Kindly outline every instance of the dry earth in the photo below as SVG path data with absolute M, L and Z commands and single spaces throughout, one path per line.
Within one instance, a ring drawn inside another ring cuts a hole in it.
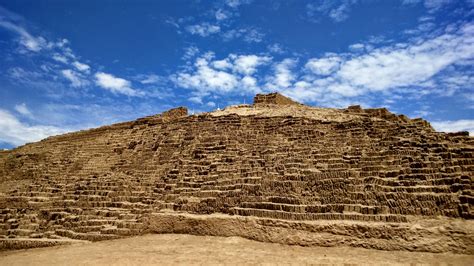
M 432 253 L 396 251 L 380 251 L 357 248 L 339 247 L 326 248 L 322 247 L 306 247 L 257 242 L 238 237 L 218 237 L 166 234 L 161 235 L 148 235 L 130 238 L 90 243 L 81 243 L 72 245 L 16 251 L 9 251 L 0 253 L 0 264 L 7 265 L 132 265 L 206 264 L 231 264 L 235 265 L 248 264 L 293 264 L 297 265 L 308 264 L 375 264 L 379 265 L 414 264 L 435 264 L 471 265 L 474 261 L 474 256 L 445 253 L 440 254 Z

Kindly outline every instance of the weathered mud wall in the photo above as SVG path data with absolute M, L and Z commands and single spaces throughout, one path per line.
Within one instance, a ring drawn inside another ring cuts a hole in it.
M 350 114 L 357 118 L 344 121 L 324 121 L 291 115 L 274 117 L 228 115 L 222 116 L 203 115 L 189 116 L 184 108 L 130 122 L 54 137 L 0 154 L 0 236 L 4 241 L 46 239 L 102 240 L 151 232 L 173 232 L 151 225 L 150 219 L 163 211 L 206 215 L 216 213 L 244 217 L 280 221 L 289 233 L 294 222 L 323 224 L 328 221 L 346 221 L 368 226 L 381 226 L 378 232 L 394 225 L 410 232 L 408 228 L 420 219 L 433 219 L 444 216 L 443 221 L 461 221 L 467 223 L 454 231 L 446 230 L 440 234 L 441 247 L 453 246 L 452 251 L 472 253 L 472 223 L 473 213 L 474 139 L 462 133 L 448 134 L 435 132 L 427 122 L 394 115 L 384 109 L 365 110 L 355 107 L 340 111 L 341 115 Z M 366 238 L 360 246 L 387 249 L 425 250 L 438 252 L 444 248 L 421 248 L 423 229 L 416 232 L 418 244 L 409 246 L 409 240 L 384 239 L 388 244 L 379 245 L 378 238 Z M 262 241 L 275 241 L 276 237 L 258 237 Z M 458 234 L 462 236 L 456 245 L 451 245 Z M 314 245 L 323 243 L 308 235 Z M 309 240 L 287 242 L 304 245 Z M 299 227 L 300 233 L 313 230 Z M 318 234 L 333 234 L 321 229 Z M 354 247 L 360 242 L 350 240 Z M 192 234 L 192 229 L 182 230 Z M 431 236 L 426 230 L 426 240 Z

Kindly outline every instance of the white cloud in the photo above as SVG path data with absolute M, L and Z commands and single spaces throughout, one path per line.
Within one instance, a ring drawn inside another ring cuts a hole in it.
M 424 38 L 419 37 L 407 43 L 396 43 L 378 48 L 366 49 L 371 41 L 357 45 L 360 51 L 351 53 L 329 54 L 320 58 L 310 58 L 306 63 L 304 69 L 294 69 L 296 60 L 288 57 L 286 64 L 282 62 L 276 65 L 274 75 L 263 78 L 267 81 L 264 88 L 282 92 L 302 102 L 317 102 L 321 105 L 332 106 L 339 106 L 361 102 L 365 105 L 370 105 L 367 101 L 376 97 L 384 97 L 388 101 L 393 97 L 399 96 L 417 98 L 427 95 L 436 95 L 446 97 L 453 96 L 457 92 L 471 88 L 474 82 L 470 68 L 474 59 L 474 24 L 466 23 L 455 27 L 450 27 L 444 33 L 430 34 L 424 34 Z
M 342 79 L 355 86 L 366 88 L 370 90 L 384 90 L 399 87 L 414 85 L 419 85 L 423 82 L 429 79 L 450 65 L 462 60 L 474 57 L 474 25 L 466 25 L 458 31 L 458 34 L 453 34 L 447 33 L 432 39 L 426 40 L 417 44 L 409 45 L 404 48 L 388 47 L 375 50 L 369 54 L 353 58 L 343 63 L 337 75 Z
M 227 31 L 224 33 L 222 35 L 224 41 L 229 41 L 240 38 L 244 41 L 248 43 L 258 43 L 262 42 L 265 35 L 255 28 L 243 28 L 239 29 L 234 29 Z
M 346 97 L 350 97 L 357 96 L 359 95 L 359 91 L 353 86 L 350 85 L 346 83 L 336 83 L 338 82 L 330 84 L 327 88 L 327 90 L 333 93 Z
M 331 57 L 321 58 L 319 59 L 315 58 L 309 59 L 305 66 L 305 67 L 314 73 L 318 75 L 328 75 L 332 73 L 338 69 L 340 65 L 342 59 L 337 56 L 329 56 Z
M 65 64 L 69 63 L 68 62 L 68 59 L 64 56 L 57 53 L 56 53 L 51 57 L 56 61 L 61 62 Z
M 375 48 L 370 44 L 356 43 L 354 44 L 353 44 L 348 47 L 351 52 L 356 52 L 354 53 L 361 52 L 369 52 Z
M 256 69 L 258 66 L 266 64 L 270 62 L 272 58 L 267 56 L 247 55 L 243 55 L 236 57 L 236 58 L 234 62 L 234 70 L 240 73 L 247 75 L 251 75 L 255 73 Z
M 447 132 L 451 132 L 468 131 L 470 135 L 470 136 L 474 136 L 474 120 L 470 119 L 461 119 L 463 120 L 445 121 L 439 121 L 431 122 L 431 125 L 438 131 Z
M 285 71 L 281 76 L 280 86 L 272 86 L 275 90 L 283 88 L 285 92 L 298 100 L 305 102 L 317 101 L 323 103 L 345 102 L 347 98 L 362 97 L 377 92 L 388 95 L 395 92 L 416 97 L 435 94 L 442 96 L 452 96 L 456 91 L 472 87 L 474 82 L 469 71 L 466 72 L 465 68 L 474 58 L 474 24 L 468 23 L 444 33 L 422 39 L 418 38 L 414 41 L 407 43 L 399 43 L 363 52 L 334 54 L 327 55 L 326 57 L 309 59 L 305 65 L 314 75 L 297 76 L 301 72 L 297 71 L 289 75 L 290 79 L 285 78 Z M 289 82 L 292 76 L 295 83 Z M 301 81 L 300 86 L 295 86 Z
M 233 66 L 228 58 L 226 58 L 222 60 L 217 60 L 212 62 L 212 66 L 217 69 L 222 69 L 220 70 L 229 69 L 233 67 Z
M 20 122 L 16 117 L 7 111 L 0 109 L 0 141 L 11 144 L 15 146 L 21 145 L 30 142 L 37 141 L 52 135 L 56 135 L 64 133 L 68 131 L 68 129 L 60 128 L 52 126 L 37 125 L 33 126 Z
M 248 76 L 246 76 L 242 78 L 242 83 L 245 87 L 250 88 L 256 88 L 257 86 L 257 81 L 254 77 Z
M 218 93 L 220 94 L 238 91 L 251 91 L 253 92 L 260 91 L 257 86 L 257 80 L 251 75 L 256 73 L 258 67 L 262 65 L 267 64 L 271 61 L 271 57 L 254 55 L 237 55 L 231 54 L 226 58 L 219 60 L 214 60 L 214 53 L 207 53 L 196 59 L 194 65 L 194 69 L 188 69 L 171 76 L 172 81 L 178 86 L 183 88 L 192 89 L 200 95 L 199 101 L 202 97 L 212 93 Z
M 275 90 L 281 90 L 287 88 L 291 86 L 296 77 L 292 70 L 292 68 L 296 65 L 297 61 L 295 59 L 287 58 L 282 61 L 274 66 L 275 74 L 267 79 L 270 81 L 267 83 L 268 88 Z
M 192 102 L 193 103 L 199 104 L 203 104 L 202 97 L 197 96 L 193 96 L 189 98 L 188 97 L 188 101 Z
M 188 88 L 192 88 L 197 89 L 203 91 L 207 91 L 211 90 L 217 92 L 228 92 L 232 90 L 237 86 L 238 82 L 236 77 L 230 73 L 223 71 L 213 69 L 207 65 L 200 65 L 195 73 L 179 73 L 175 80 L 181 87 Z
M 129 96 L 140 96 L 143 94 L 131 88 L 131 84 L 130 81 L 120 78 L 114 76 L 114 75 L 102 72 L 99 72 L 95 74 L 96 81 L 95 81 L 97 85 L 114 93 L 123 94 Z
M 18 104 L 14 106 L 14 109 L 19 113 L 25 116 L 31 116 L 31 112 L 30 111 L 27 107 L 25 103 L 20 103 L 22 104 Z
M 220 32 L 220 26 L 216 25 L 212 25 L 208 23 L 201 23 L 203 24 L 191 25 L 186 27 L 186 30 L 190 33 L 194 35 L 198 35 L 204 37 Z
M 72 64 L 76 69 L 82 72 L 88 73 L 90 69 L 90 66 L 86 64 L 76 61 L 75 60 Z
M 75 87 L 81 87 L 85 86 L 89 84 L 89 82 L 81 77 L 79 73 L 69 69 L 65 69 L 61 71 L 61 73 L 63 76 L 64 77 L 70 81 L 72 86 Z

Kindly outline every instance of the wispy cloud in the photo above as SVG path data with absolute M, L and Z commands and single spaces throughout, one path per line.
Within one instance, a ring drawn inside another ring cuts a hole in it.
M 252 3 L 252 0 L 226 0 L 222 1 L 216 1 L 214 9 L 197 17 L 173 18 L 167 18 L 164 22 L 175 27 L 178 33 L 182 33 L 180 29 L 184 29 L 192 35 L 197 35 L 202 37 L 206 37 L 218 35 L 222 37 L 224 41 L 229 41 L 237 39 L 242 40 L 248 43 L 259 43 L 263 41 L 265 34 L 261 30 L 254 27 L 236 27 L 234 19 L 240 16 L 239 12 L 239 8 L 244 5 Z
M 138 76 L 139 82 L 142 84 L 148 85 L 149 84 L 155 84 L 162 83 L 164 78 L 154 74 L 143 74 Z
M 65 69 L 61 71 L 62 76 L 71 82 L 71 86 L 74 87 L 82 87 L 90 84 L 89 83 L 86 79 L 85 79 L 77 72 L 70 69 Z
M 281 44 L 275 43 L 273 44 L 271 44 L 267 46 L 267 50 L 268 49 L 270 53 L 277 54 L 282 54 L 286 51 L 285 50 Z
M 266 35 L 259 30 L 255 28 L 241 28 L 239 29 L 232 29 L 222 33 L 222 38 L 223 36 L 224 41 L 229 41 L 237 39 L 240 39 L 248 43 L 258 43 L 262 42 L 264 37 Z
M 402 3 L 406 5 L 410 5 L 422 3 L 424 6 L 428 11 L 428 12 L 433 13 L 454 2 L 456 2 L 457 1 L 447 0 L 403 0 Z
M 199 49 L 195 46 L 194 45 L 184 48 L 184 53 L 182 57 L 183 60 L 188 60 L 192 58 L 198 54 L 199 53 Z
M 228 6 L 232 8 L 236 8 L 244 4 L 248 4 L 252 2 L 252 0 L 225 0 L 225 2 Z
M 335 22 L 340 22 L 344 21 L 349 18 L 349 13 L 352 5 L 356 4 L 359 1 L 355 0 L 345 0 L 339 1 L 327 0 L 323 0 L 316 3 L 310 3 L 306 5 L 306 13 L 310 20 L 315 21 L 320 21 L 321 16 L 326 16 Z
M 30 116 L 32 115 L 30 111 L 25 103 L 20 103 L 22 104 L 18 104 L 14 106 L 14 109 L 19 113 L 22 115 L 26 116 Z
M 222 9 L 218 9 L 215 13 L 215 17 L 217 21 L 221 21 L 226 19 L 230 17 L 230 13 Z
M 76 61 L 75 60 L 72 64 L 76 69 L 82 72 L 89 73 L 90 67 L 89 65 Z
M 51 45 L 42 37 L 35 37 L 32 35 L 22 27 L 14 24 L 8 21 L 4 21 L 2 16 L 1 18 L 0 16 L 0 27 L 2 27 L 19 35 L 20 36 L 19 41 L 23 48 L 24 48 L 28 51 L 34 52 L 38 52 L 43 49 L 47 48 Z
M 128 96 L 144 96 L 146 93 L 139 88 L 132 88 L 130 81 L 122 78 L 117 77 L 112 74 L 98 71 L 93 75 L 90 74 L 93 69 L 91 65 L 81 62 L 80 57 L 75 54 L 73 50 L 69 47 L 70 43 L 67 39 L 60 39 L 56 41 L 49 41 L 45 38 L 41 36 L 35 36 L 29 32 L 26 28 L 16 24 L 21 19 L 12 13 L 1 8 L 0 17 L 0 28 L 4 28 L 20 36 L 18 42 L 21 49 L 37 54 L 33 63 L 38 64 L 44 63 L 32 70 L 16 67 L 9 69 L 7 73 L 9 78 L 21 83 L 32 87 L 36 87 L 48 90 L 51 96 L 58 98 L 64 96 L 64 92 L 68 93 L 67 87 L 77 88 L 82 87 L 90 87 L 94 85 L 107 90 L 114 94 L 120 94 Z M 139 81 L 141 85 L 147 85 L 158 82 L 157 76 L 148 76 Z M 149 92 L 147 96 L 154 97 L 156 92 Z M 94 90 L 87 90 L 88 94 Z

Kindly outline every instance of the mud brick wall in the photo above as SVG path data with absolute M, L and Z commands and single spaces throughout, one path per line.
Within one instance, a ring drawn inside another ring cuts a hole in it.
M 411 216 L 429 217 L 440 216 L 468 219 L 473 219 L 474 139 L 462 133 L 450 134 L 435 132 L 425 120 L 413 120 L 392 114 L 385 109 L 369 109 L 353 107 L 339 112 L 357 114 L 357 119 L 343 122 L 320 121 L 303 117 L 282 116 L 278 117 L 242 116 L 235 114 L 220 116 L 209 115 L 187 116 L 187 110 L 183 108 L 135 121 L 53 137 L 0 154 L 0 236 L 7 238 L 23 237 L 32 238 L 64 238 L 99 240 L 139 234 L 144 231 L 144 220 L 148 214 L 169 210 L 198 214 L 219 213 L 296 221 L 339 220 L 403 223 Z M 256 96 L 255 104 L 287 104 L 287 99 L 280 95 Z
M 272 93 L 268 94 L 257 94 L 254 99 L 254 104 L 257 105 L 267 104 L 286 105 L 300 105 L 300 104 L 287 97 L 284 96 L 278 93 Z

